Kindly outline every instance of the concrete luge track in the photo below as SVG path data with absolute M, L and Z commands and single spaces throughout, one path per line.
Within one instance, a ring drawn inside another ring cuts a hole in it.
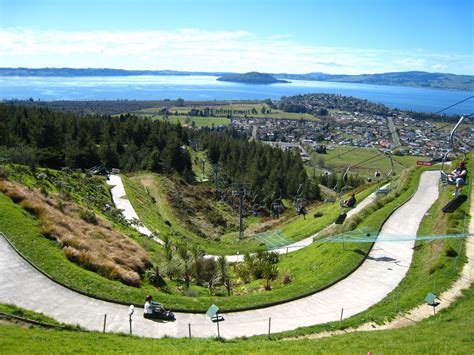
M 340 282 L 316 294 L 294 301 L 262 309 L 224 314 L 225 321 L 220 323 L 220 335 L 226 338 L 264 334 L 268 332 L 269 317 L 271 317 L 271 332 L 279 332 L 316 324 L 339 320 L 342 308 L 344 318 L 360 313 L 381 300 L 398 285 L 405 275 L 410 265 L 413 252 L 414 241 L 394 242 L 384 242 L 384 236 L 403 235 L 415 235 L 425 213 L 438 197 L 439 172 L 424 172 L 421 177 L 418 190 L 410 200 L 392 214 L 383 227 L 378 239 L 364 263 L 352 274 Z M 12 304 L 46 314 L 62 322 L 80 325 L 89 330 L 102 330 L 104 314 L 107 314 L 107 332 L 129 332 L 128 307 L 98 300 L 76 293 L 57 284 L 40 273 L 17 254 L 4 238 L 0 239 L 0 302 Z M 137 313 L 133 317 L 133 333 L 141 336 L 154 337 L 170 336 L 175 337 L 188 337 L 188 324 L 191 324 L 192 335 L 196 337 L 208 337 L 217 335 L 216 326 L 204 314 L 176 313 L 176 322 L 155 322 L 142 318 L 141 309 L 137 309 Z

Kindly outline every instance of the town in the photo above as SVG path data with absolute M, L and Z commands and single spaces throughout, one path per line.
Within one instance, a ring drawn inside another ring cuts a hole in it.
M 322 116 L 320 120 L 312 121 L 297 119 L 277 119 L 256 117 L 232 118 L 232 126 L 237 130 L 250 136 L 254 139 L 282 147 L 284 149 L 300 147 L 302 158 L 308 160 L 308 154 L 301 146 L 311 147 L 313 150 L 321 152 L 320 146 L 326 147 L 345 146 L 387 149 L 401 155 L 423 156 L 438 159 L 442 157 L 450 147 L 448 142 L 449 132 L 454 126 L 446 123 L 415 119 L 411 117 L 410 113 L 404 111 L 388 112 L 384 114 L 375 114 L 367 112 L 331 110 L 327 116 Z M 457 135 L 458 140 L 464 143 L 465 147 L 459 148 L 468 152 L 469 146 L 474 144 L 470 129 L 461 129 Z

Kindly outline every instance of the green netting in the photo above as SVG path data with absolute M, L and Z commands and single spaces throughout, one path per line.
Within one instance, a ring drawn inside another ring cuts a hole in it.
M 376 241 L 379 242 L 402 242 L 407 241 L 445 239 L 454 238 L 458 238 L 473 237 L 474 234 L 468 234 L 464 233 L 460 234 L 431 235 L 423 235 L 419 236 L 409 235 L 379 235 L 377 232 L 365 230 L 355 230 L 350 232 L 340 234 L 328 237 L 318 241 L 319 242 L 336 242 L 340 243 L 343 242 L 372 243 Z
M 257 234 L 251 237 L 260 242 L 264 243 L 269 250 L 279 248 L 290 244 L 292 242 L 286 238 L 284 232 L 280 229 L 278 229 Z

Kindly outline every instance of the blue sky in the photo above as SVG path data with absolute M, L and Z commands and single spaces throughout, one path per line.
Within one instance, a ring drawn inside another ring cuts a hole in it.
M 176 70 L 289 72 L 368 73 L 395 71 L 418 70 L 474 74 L 473 36 L 474 32 L 474 0 L 306 0 L 279 1 L 215 0 L 108 1 L 28 0 L 0 0 L 0 66 L 55 67 L 108 67 L 132 69 L 172 69 Z

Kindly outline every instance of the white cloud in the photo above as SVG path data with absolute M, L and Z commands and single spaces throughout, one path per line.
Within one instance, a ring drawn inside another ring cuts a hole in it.
M 446 65 L 439 64 L 435 64 L 431 66 L 432 69 L 437 71 L 441 71 L 446 70 Z
M 244 31 L 208 31 L 197 29 L 181 29 L 173 31 L 137 31 L 133 32 L 113 31 L 72 32 L 60 31 L 39 31 L 21 28 L 0 29 L 0 66 L 49 67 L 106 67 L 130 69 L 165 69 L 203 71 L 232 71 L 243 72 L 253 70 L 268 72 L 304 73 L 318 71 L 330 73 L 373 73 L 391 71 L 420 70 L 447 70 L 454 73 L 470 66 L 473 57 L 451 54 L 432 54 L 416 49 L 412 51 L 386 51 L 378 49 L 322 47 L 299 43 L 290 36 L 285 34 L 263 37 Z

